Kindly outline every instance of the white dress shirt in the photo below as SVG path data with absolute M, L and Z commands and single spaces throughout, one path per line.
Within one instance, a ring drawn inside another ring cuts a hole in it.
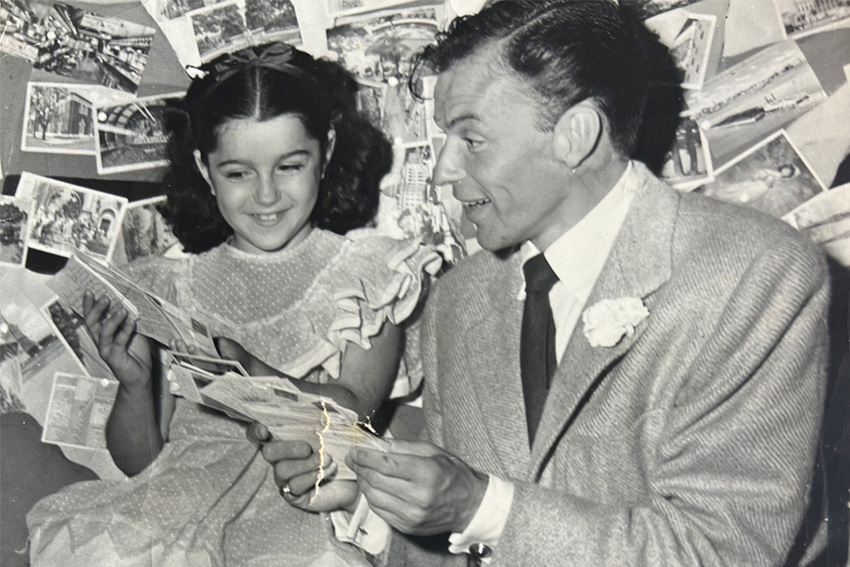
M 542 253 L 558 278 L 549 295 L 556 333 L 555 341 L 557 362 L 560 362 L 593 288 L 607 260 L 617 235 L 622 226 L 637 190 L 634 169 L 630 161 L 625 172 L 607 195 L 582 219 L 554 242 Z M 513 498 L 513 483 L 490 474 L 489 484 L 478 510 L 464 532 L 451 534 L 449 551 L 453 553 L 467 553 L 471 545 L 479 543 L 495 548 L 506 524 Z M 541 252 L 528 240 L 520 249 L 522 264 Z M 525 301 L 524 287 L 517 300 Z
M 544 255 L 559 280 L 552 288 L 549 295 L 556 333 L 556 356 L 559 363 L 591 292 L 605 264 L 638 188 L 633 166 L 630 161 L 622 176 L 608 194 L 582 219 L 546 249 Z M 481 505 L 463 533 L 452 533 L 449 538 L 449 551 L 456 554 L 467 553 L 473 544 L 483 544 L 495 549 L 504 530 L 514 496 L 514 484 L 491 474 Z M 358 511 L 353 517 L 345 512 L 333 512 L 331 516 L 337 536 L 341 540 L 355 543 L 374 555 L 379 555 L 385 550 L 389 541 L 390 529 L 377 527 L 382 521 L 370 510 L 363 514 L 365 499 L 361 499 Z M 520 252 L 523 263 L 541 252 L 529 241 L 522 245 Z M 524 302 L 525 294 L 524 287 L 517 299 Z

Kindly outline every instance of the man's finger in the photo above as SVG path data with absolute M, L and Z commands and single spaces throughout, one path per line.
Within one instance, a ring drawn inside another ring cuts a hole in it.
M 266 426 L 258 422 L 253 422 L 248 427 L 246 433 L 248 440 L 255 444 L 262 444 L 271 440 L 270 432 Z
M 390 444 L 389 453 L 401 454 L 424 457 L 430 457 L 447 454 L 444 450 L 430 443 L 419 441 L 394 440 L 389 440 Z
M 312 446 L 308 443 L 303 441 L 272 441 L 265 444 L 263 448 L 263 455 L 266 460 L 270 462 L 293 459 L 306 459 L 314 454 Z M 318 464 L 318 458 L 316 455 L 316 467 Z
M 385 476 L 393 477 L 405 480 L 411 480 L 421 457 L 409 455 L 389 453 L 376 450 L 361 448 L 350 449 L 348 456 L 350 465 L 358 472 L 365 469 L 371 469 Z

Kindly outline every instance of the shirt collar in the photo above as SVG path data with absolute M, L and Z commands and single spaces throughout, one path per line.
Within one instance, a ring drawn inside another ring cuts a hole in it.
M 622 175 L 615 185 L 593 209 L 545 250 L 544 255 L 561 283 L 580 300 L 586 301 L 602 270 L 618 233 L 625 219 L 639 185 L 635 168 L 630 160 Z M 531 241 L 526 241 L 520 249 L 522 264 L 540 252 Z

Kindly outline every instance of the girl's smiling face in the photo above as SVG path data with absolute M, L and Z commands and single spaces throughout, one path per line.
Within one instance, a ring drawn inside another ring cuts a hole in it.
M 222 216 L 234 232 L 232 244 L 237 248 L 250 253 L 273 252 L 301 242 L 312 229 L 310 218 L 317 201 L 323 170 L 333 150 L 335 137 L 333 131 L 329 131 L 327 148 L 323 155 L 320 142 L 308 133 L 299 117 L 294 114 L 284 114 L 272 119 L 260 122 L 253 118 L 229 120 L 218 131 L 216 148 L 207 155 L 204 162 L 199 151 L 195 150 L 195 159 L 201 174 L 210 186 Z

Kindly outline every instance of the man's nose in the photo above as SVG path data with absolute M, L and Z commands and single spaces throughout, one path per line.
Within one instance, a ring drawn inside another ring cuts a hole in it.
M 260 180 L 254 197 L 256 202 L 261 205 L 270 205 L 275 203 L 280 197 L 280 192 L 273 179 L 263 176 Z
M 463 160 L 453 140 L 447 140 L 439 154 L 433 175 L 433 183 L 438 186 L 457 183 L 465 177 L 465 172 L 463 166 Z

